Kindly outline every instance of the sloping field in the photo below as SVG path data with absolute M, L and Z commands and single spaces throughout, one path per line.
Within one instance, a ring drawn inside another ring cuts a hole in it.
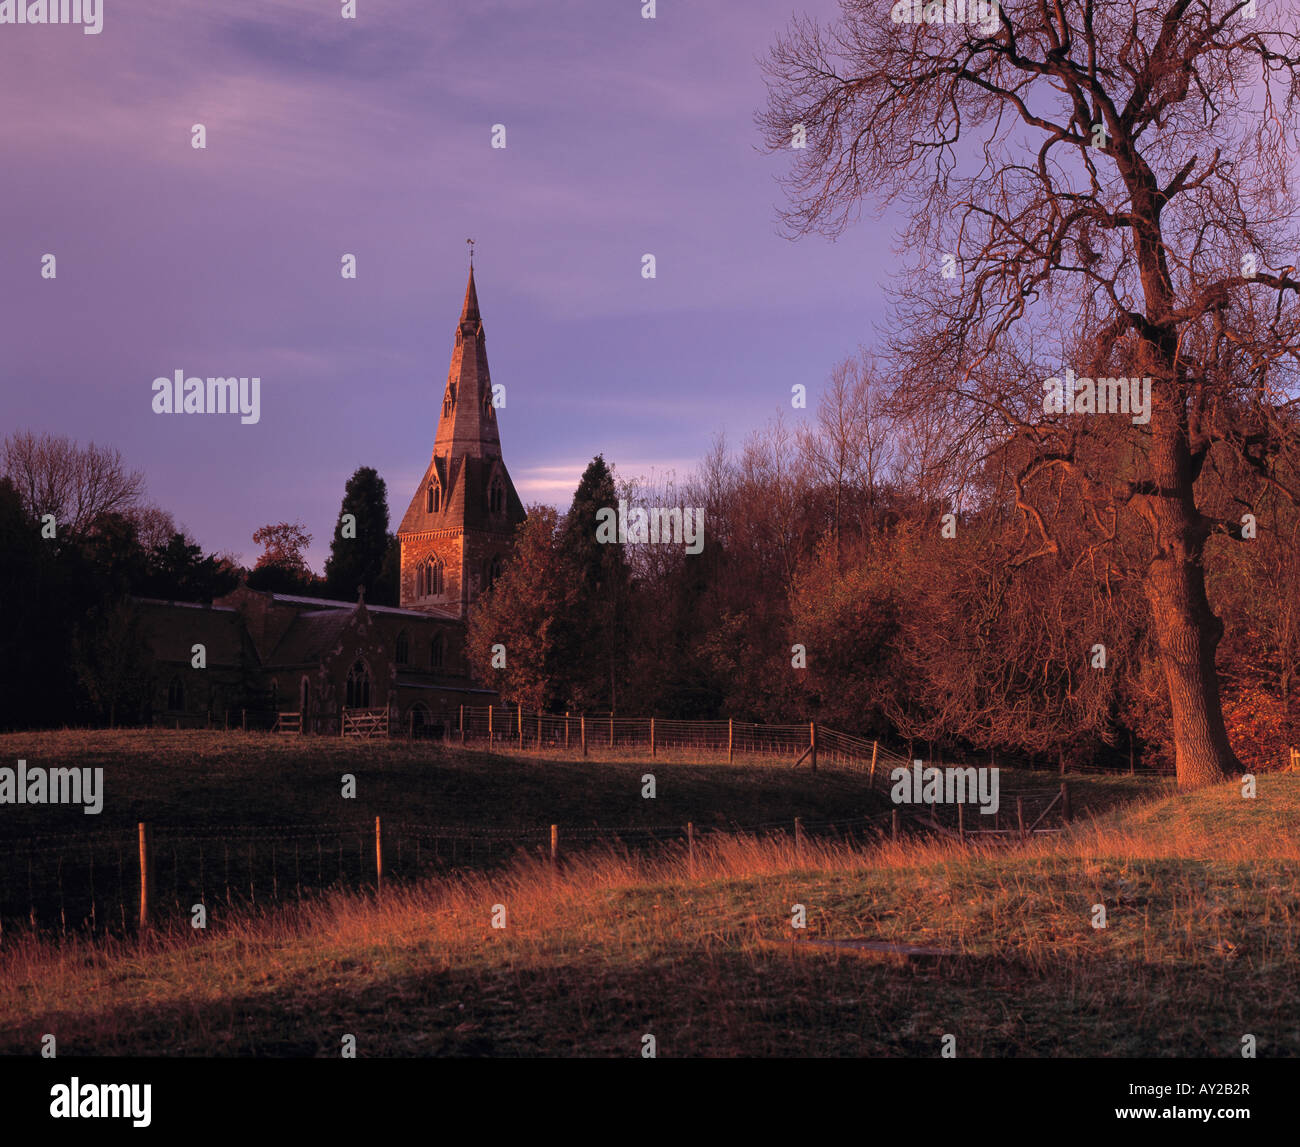
M 409 886 L 376 899 L 348 894 L 267 916 L 214 920 L 207 931 L 162 935 L 145 944 L 17 941 L 0 952 L 0 1051 L 31 1054 L 43 1032 L 57 1033 L 60 1054 L 337 1055 L 344 1035 L 356 1036 L 359 1055 L 639 1055 L 645 1035 L 654 1035 L 659 1056 L 810 1055 L 936 1057 L 943 1035 L 953 1035 L 959 1056 L 1240 1056 L 1242 1036 L 1254 1036 L 1260 1057 L 1299 1055 L 1300 777 L 1263 777 L 1256 800 L 1244 801 L 1235 785 L 1113 812 L 1062 837 L 987 854 L 927 843 L 856 851 L 835 845 L 721 837 L 698 847 L 693 869 L 681 849 L 644 857 L 585 854 L 554 875 L 542 864 Z M 923 962 L 872 959 L 800 945 L 799 937 L 864 938 L 948 949 L 954 954 Z M 807 928 L 791 928 L 794 905 L 802 905 Z

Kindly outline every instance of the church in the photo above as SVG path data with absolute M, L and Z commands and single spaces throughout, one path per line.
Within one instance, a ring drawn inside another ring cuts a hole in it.
M 465 655 L 467 617 L 474 600 L 498 578 L 525 513 L 504 461 L 475 280 L 471 265 L 429 462 L 400 523 L 400 605 L 396 607 L 321 599 L 239 588 L 207 605 L 136 599 L 136 607 L 153 669 L 152 708 L 154 723 L 185 726 L 243 720 L 250 698 L 261 697 L 262 726 L 279 713 L 281 726 L 325 734 L 341 732 L 344 710 L 387 710 L 391 730 L 432 736 L 454 728 L 462 705 L 493 704 L 497 694 L 474 679 Z M 195 668 L 193 646 L 203 644 L 204 667 Z

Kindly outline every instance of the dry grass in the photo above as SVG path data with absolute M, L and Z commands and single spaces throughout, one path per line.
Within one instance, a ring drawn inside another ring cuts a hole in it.
M 43 1032 L 57 1034 L 61 1054 L 336 1055 L 343 1034 L 356 1035 L 361 1055 L 636 1055 L 643 1033 L 655 1034 L 661 1055 L 936 1055 L 941 1034 L 956 1034 L 961 1055 L 1229 1056 L 1251 1032 L 1263 1056 L 1300 1055 L 1295 986 L 1300 978 L 1300 777 L 1264 777 L 1257 801 L 1243 801 L 1231 786 L 1109 814 L 1062 837 L 994 851 L 918 842 L 860 850 L 829 844 L 717 836 L 698 846 L 693 872 L 681 848 L 649 856 L 602 852 L 574 858 L 556 875 L 539 862 L 392 890 L 383 897 L 337 895 L 272 914 L 213 921 L 207 933 L 171 933 L 140 942 L 17 942 L 0 955 L 0 1051 L 31 1053 Z M 786 942 L 798 936 L 864 937 L 945 947 L 960 953 L 925 968 L 804 950 Z M 789 927 L 794 904 L 807 907 L 806 934 Z M 506 905 L 507 928 L 490 927 L 495 904 Z M 1107 928 L 1092 927 L 1093 905 L 1106 905 Z

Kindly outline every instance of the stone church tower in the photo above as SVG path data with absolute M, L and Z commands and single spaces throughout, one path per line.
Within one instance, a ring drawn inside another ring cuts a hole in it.
M 401 550 L 400 607 L 446 617 L 465 617 L 470 603 L 500 575 L 502 563 L 511 551 L 514 531 L 526 516 L 503 460 L 472 264 L 465 297 L 458 324 L 430 462 L 397 532 Z

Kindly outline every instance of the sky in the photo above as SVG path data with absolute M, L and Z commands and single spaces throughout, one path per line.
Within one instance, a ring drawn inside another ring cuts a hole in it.
M 266 522 L 299 521 L 315 538 L 307 558 L 321 569 L 348 475 L 364 464 L 386 478 L 394 529 L 428 461 L 467 275 L 467 237 L 476 239 L 475 271 L 493 383 L 506 387 L 500 423 L 505 461 L 523 500 L 567 505 L 584 466 L 599 452 L 625 476 L 689 472 L 720 432 L 734 446 L 783 410 L 792 422 L 807 417 L 834 364 L 872 341 L 884 317 L 883 291 L 897 265 L 893 233 L 864 222 L 839 239 L 784 237 L 777 219 L 786 157 L 765 154 L 753 117 L 766 101 L 760 60 L 795 12 L 833 18 L 835 0 L 658 0 L 655 19 L 642 18 L 642 0 L 480 0 L 464 5 L 417 0 L 357 0 L 357 20 L 341 18 L 342 0 L 103 0 L 103 31 L 89 36 L 78 27 L 0 25 L 0 146 L 6 178 L 0 237 L 0 431 L 46 431 L 117 448 L 160 503 L 207 549 L 256 559 L 251 533 Z M 261 378 L 261 420 L 248 426 L 235 416 L 154 414 L 152 382 L 175 374 Z M 810 410 L 790 409 L 793 384 L 809 388 Z M 357 257 L 355 280 L 340 275 L 344 254 Z M 642 278 L 644 254 L 656 257 L 656 278 Z M 206 149 L 192 147 L 193 125 L 205 127 Z M 41 277 L 45 255 L 55 255 L 56 278 Z M 496 124 L 505 125 L 505 148 L 491 146 Z

